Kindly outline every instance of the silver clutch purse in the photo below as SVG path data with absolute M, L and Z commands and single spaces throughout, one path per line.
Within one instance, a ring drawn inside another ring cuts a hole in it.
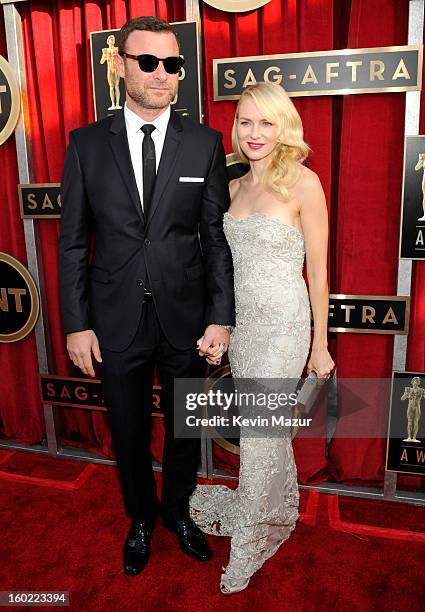
M 311 372 L 306 379 L 300 379 L 301 386 L 299 389 L 297 396 L 297 407 L 302 414 L 308 415 L 310 412 L 324 386 L 332 379 L 336 377 L 336 368 L 334 368 L 327 378 L 318 378 L 315 372 Z
M 292 413 L 292 417 L 297 418 L 304 417 L 309 415 L 323 389 L 330 381 L 336 377 L 336 367 L 327 378 L 318 378 L 316 374 L 312 371 L 305 380 L 301 377 L 297 386 L 298 391 L 297 396 L 297 402 L 293 408 Z M 299 429 L 298 425 L 293 425 L 291 428 L 291 439 L 293 440 L 296 436 Z

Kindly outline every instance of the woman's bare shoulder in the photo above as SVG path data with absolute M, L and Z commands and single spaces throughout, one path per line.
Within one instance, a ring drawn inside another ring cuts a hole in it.
M 305 166 L 302 166 L 301 171 L 294 190 L 298 201 L 301 208 L 310 210 L 317 206 L 321 207 L 325 201 L 325 196 L 320 179 L 317 173 Z
M 317 196 L 323 193 L 322 185 L 318 174 L 307 167 L 300 164 L 300 170 L 298 178 L 293 188 L 295 195 L 301 200 L 305 199 L 305 197 Z
M 298 179 L 296 183 L 296 187 L 303 189 L 309 189 L 316 188 L 317 190 L 318 185 L 321 185 L 320 179 L 317 173 L 312 170 L 306 166 L 300 164 L 300 171 Z

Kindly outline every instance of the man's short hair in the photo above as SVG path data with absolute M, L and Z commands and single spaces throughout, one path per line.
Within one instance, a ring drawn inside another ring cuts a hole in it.
M 128 20 L 121 28 L 118 34 L 118 51 L 120 55 L 125 52 L 125 46 L 128 36 L 134 31 L 145 31 L 161 33 L 162 32 L 168 32 L 174 35 L 180 51 L 180 42 L 176 32 L 168 22 L 152 16 L 143 16 Z

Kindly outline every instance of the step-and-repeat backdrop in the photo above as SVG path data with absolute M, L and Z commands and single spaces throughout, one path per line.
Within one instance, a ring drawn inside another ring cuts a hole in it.
M 256 82 L 268 81 L 282 85 L 291 97 L 366 94 L 377 95 L 421 90 L 422 45 L 403 46 L 255 56 L 219 58 L 213 63 L 214 101 L 237 100 L 244 88 Z M 425 372 L 393 371 L 391 393 L 388 399 L 388 432 L 386 470 L 425 475 L 425 418 L 421 417 L 420 403 L 425 397 Z M 334 333 L 404 335 L 409 333 L 410 295 L 375 295 L 331 294 L 329 309 L 329 331 Z M 403 167 L 393 169 L 399 174 L 403 186 L 399 237 L 390 235 L 388 240 L 399 241 L 399 259 L 425 261 L 425 135 L 405 137 Z M 33 333 L 43 300 L 40 289 L 23 263 L 8 253 L 0 253 L 0 343 L 16 343 Z M 91 32 L 91 72 L 95 115 L 98 120 L 122 109 L 125 96 L 124 88 L 115 69 L 116 29 Z M 197 22 L 175 23 L 186 62 L 180 76 L 180 89 L 172 105 L 176 111 L 196 121 L 203 121 L 202 108 L 200 36 Z M 59 410 L 64 407 L 95 411 L 105 411 L 100 380 L 63 376 L 56 372 L 45 372 L 40 375 L 40 401 Z M 61 216 L 60 183 L 38 184 L 17 184 L 21 218 L 37 224 L 49 223 Z M 12 135 L 19 117 L 21 95 L 13 69 L 6 59 L 0 56 L 0 146 Z M 238 0 L 209 1 L 218 8 L 236 11 L 255 8 L 265 4 L 265 0 L 243 4 Z M 161 391 L 159 383 L 153 390 L 152 412 L 155 417 L 162 419 L 160 401 Z M 247 170 L 233 155 L 228 155 L 229 177 Z M 230 453 L 238 453 L 238 441 L 216 438 L 216 444 Z M 231 375 L 227 366 L 211 371 L 211 379 Z M 371 236 L 380 229 L 364 228 Z

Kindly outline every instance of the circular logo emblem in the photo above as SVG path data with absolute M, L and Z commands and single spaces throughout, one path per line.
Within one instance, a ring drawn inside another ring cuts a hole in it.
M 19 116 L 20 106 L 20 96 L 18 84 L 9 63 L 0 55 L 0 145 L 4 143 L 14 130 Z
M 203 0 L 208 4 L 213 7 L 220 10 L 228 12 L 245 12 L 258 9 L 266 4 L 272 0 Z
M 27 269 L 16 259 L 8 254 L 0 252 L 0 342 L 7 343 L 20 340 L 29 334 L 35 326 L 39 312 L 39 298 L 36 284 Z

